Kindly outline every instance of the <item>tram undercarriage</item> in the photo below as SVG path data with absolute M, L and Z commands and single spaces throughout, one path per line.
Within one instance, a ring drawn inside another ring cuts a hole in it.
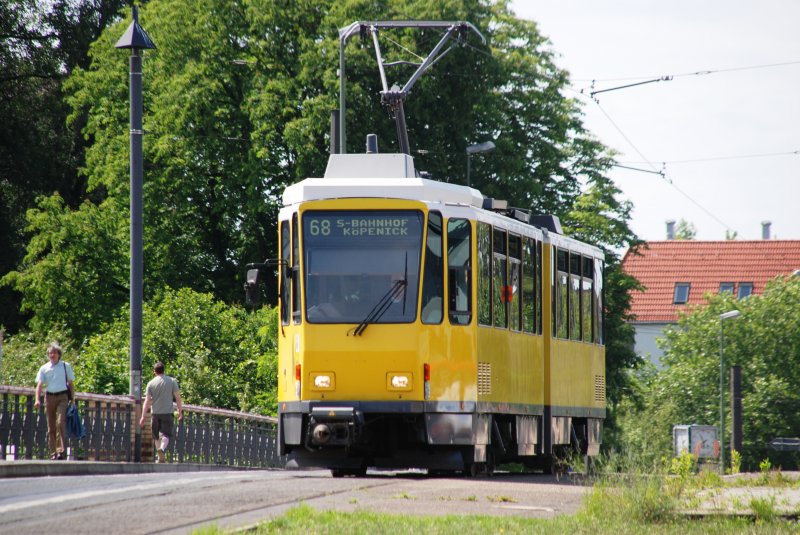
M 365 474 L 368 467 L 384 469 L 426 468 L 430 474 L 447 474 L 460 473 L 472 476 L 482 473 L 491 474 L 498 464 L 521 463 L 528 468 L 551 473 L 558 469 L 559 463 L 578 454 L 587 462 L 599 449 L 602 420 L 589 418 L 552 418 L 550 429 L 545 432 L 542 428 L 543 416 L 476 413 L 365 413 L 352 406 L 313 407 L 309 412 L 282 413 L 279 426 L 281 453 L 288 456 L 287 468 L 329 468 L 335 477 Z

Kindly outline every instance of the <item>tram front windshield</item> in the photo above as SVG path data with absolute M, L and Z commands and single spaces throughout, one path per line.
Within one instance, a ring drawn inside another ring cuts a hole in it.
M 411 323 L 416 317 L 423 221 L 423 212 L 411 210 L 364 211 L 306 211 L 302 218 L 306 298 L 305 303 L 307 320 L 312 323 Z

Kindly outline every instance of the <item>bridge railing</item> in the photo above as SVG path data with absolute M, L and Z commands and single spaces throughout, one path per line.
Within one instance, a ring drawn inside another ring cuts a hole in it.
M 176 421 L 175 433 L 168 455 L 168 461 L 250 467 L 264 467 L 283 466 L 283 460 L 278 456 L 277 419 L 248 413 L 183 404 L 183 421 Z M 83 460 L 132 462 L 134 458 L 135 428 L 138 423 L 141 408 L 131 397 L 76 393 L 75 398 L 87 434 L 81 439 L 72 438 L 67 441 L 68 454 L 71 459 Z M 43 402 L 38 409 L 34 408 L 35 389 L 0 385 L 0 459 L 49 459 L 46 416 Z M 153 446 L 149 417 L 141 433 L 142 461 L 153 461 Z

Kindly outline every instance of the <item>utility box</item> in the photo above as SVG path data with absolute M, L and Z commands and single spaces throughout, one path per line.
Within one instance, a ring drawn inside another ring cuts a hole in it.
M 718 430 L 716 426 L 701 425 L 693 424 L 691 425 L 675 425 L 673 428 L 673 441 L 675 456 L 679 456 L 684 452 L 688 452 L 701 458 L 708 459 L 718 459 L 719 453 Z

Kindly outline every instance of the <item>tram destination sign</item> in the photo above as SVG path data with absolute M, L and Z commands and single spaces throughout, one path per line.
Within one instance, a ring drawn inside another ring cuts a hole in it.
M 306 213 L 303 218 L 306 234 L 314 239 L 337 238 L 382 237 L 390 238 L 394 237 L 405 238 L 419 236 L 421 231 L 421 213 L 405 211 L 403 212 L 362 212 L 354 213 L 314 212 Z

